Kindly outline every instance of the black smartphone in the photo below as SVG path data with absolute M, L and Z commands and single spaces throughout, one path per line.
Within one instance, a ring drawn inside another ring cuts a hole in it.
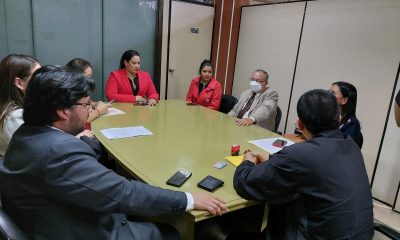
M 283 148 L 287 143 L 288 142 L 282 139 L 278 139 L 276 140 L 272 143 L 273 146 Z
M 167 180 L 166 184 L 177 187 L 179 187 L 190 178 L 192 174 L 190 171 L 184 170 L 178 170 L 176 173 Z

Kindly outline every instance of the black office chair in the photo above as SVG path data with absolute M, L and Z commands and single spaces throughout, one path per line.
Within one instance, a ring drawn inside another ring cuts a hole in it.
M 238 101 L 234 96 L 228 95 L 222 95 L 221 102 L 220 106 L 219 111 L 226 114 L 235 106 Z
M 281 134 L 282 133 L 278 132 L 278 130 L 280 123 L 282 115 L 282 112 L 279 106 L 277 106 L 277 111 L 275 119 L 275 128 L 274 132 L 279 133 L 277 134 Z
M 12 220 L 4 211 L 1 207 L 0 209 L 0 239 L 3 240 L 29 240 L 26 236 Z
M 377 231 L 381 233 L 390 239 L 395 240 L 400 240 L 400 232 L 399 232 L 392 228 L 376 220 L 374 220 L 374 227 L 375 231 Z

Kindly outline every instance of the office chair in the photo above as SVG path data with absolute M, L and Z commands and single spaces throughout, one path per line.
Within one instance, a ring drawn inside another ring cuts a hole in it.
M 277 111 L 275 121 L 275 128 L 274 132 L 280 134 L 282 133 L 278 132 L 278 127 L 279 127 L 282 115 L 282 114 L 281 110 L 279 106 L 277 106 Z
M 400 232 L 399 232 L 392 228 L 376 220 L 374 220 L 374 227 L 375 231 L 377 231 L 381 233 L 390 239 L 395 240 L 400 240 Z
M 1 207 L 0 209 L 0 239 L 3 240 L 29 240 L 26 236 L 12 220 L 4 211 Z
M 222 95 L 221 102 L 220 106 L 219 111 L 226 114 L 235 106 L 238 101 L 234 96 L 228 95 Z

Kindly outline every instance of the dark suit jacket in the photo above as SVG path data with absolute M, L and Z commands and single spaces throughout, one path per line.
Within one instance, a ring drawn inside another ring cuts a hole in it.
M 4 159 L 0 164 L 0 178 L 3 207 L 7 213 L 23 230 L 31 239 L 157 239 L 161 238 L 156 226 L 150 223 L 127 222 L 126 215 L 146 216 L 173 213 L 182 213 L 186 210 L 187 200 L 185 193 L 157 188 L 140 182 L 127 180 L 104 167 L 97 162 L 94 152 L 89 145 L 69 134 L 48 127 L 38 126 L 30 126 L 24 124 L 15 133 L 10 143 Z
M 265 92 L 256 95 L 254 100 L 249 110 L 249 116 L 256 118 L 256 124 L 271 131 L 275 131 L 275 120 L 277 111 L 278 101 L 278 93 L 270 88 L 268 88 Z M 248 98 L 252 95 L 252 90 L 248 89 L 242 93 L 237 103 L 233 108 L 228 114 L 228 115 L 236 117 L 244 106 Z
M 308 223 L 308 235 L 310 239 L 372 239 L 373 233 L 373 222 L 372 197 L 362 155 L 359 148 L 351 138 L 345 138 L 338 129 L 317 134 L 313 139 L 287 147 L 275 154 L 267 161 L 256 166 L 251 161 L 244 161 L 236 170 L 234 178 L 234 186 L 237 192 L 244 198 L 272 202 L 282 199 L 287 200 L 278 204 L 286 204 L 290 201 L 295 201 L 296 205 L 303 205 L 305 210 Z M 296 194 L 297 200 L 292 199 Z

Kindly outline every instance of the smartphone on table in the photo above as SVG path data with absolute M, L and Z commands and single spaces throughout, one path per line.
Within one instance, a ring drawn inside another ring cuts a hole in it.
M 273 146 L 283 148 L 287 143 L 288 142 L 282 139 L 278 139 L 276 140 L 272 143 Z

